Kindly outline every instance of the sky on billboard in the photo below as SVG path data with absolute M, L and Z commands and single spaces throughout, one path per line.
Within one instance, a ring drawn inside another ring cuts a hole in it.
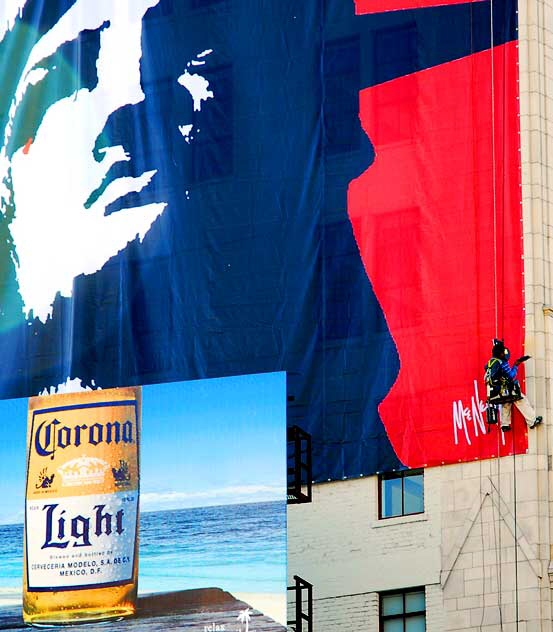
M 286 389 L 284 372 L 143 386 L 142 440 L 141 451 L 141 511 L 146 511 L 279 500 L 285 500 L 286 474 Z M 0 446 L 0 497 L 4 498 L 0 513 L 0 524 L 22 523 L 25 497 L 27 398 L 0 401 L 0 414 L 4 436 Z

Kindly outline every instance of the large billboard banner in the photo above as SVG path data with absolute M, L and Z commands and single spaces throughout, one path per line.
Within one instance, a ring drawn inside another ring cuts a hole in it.
M 288 421 L 313 435 L 314 481 L 337 480 L 401 468 L 436 465 L 524 451 L 528 442 L 520 418 L 511 435 L 486 430 L 483 373 L 494 335 L 522 354 L 524 315 L 519 161 L 516 0 L 269 0 L 129 0 L 124 2 L 75 0 L 17 0 L 0 6 L 0 260 L 0 398 L 28 397 L 75 387 L 109 388 L 281 371 L 287 373 Z

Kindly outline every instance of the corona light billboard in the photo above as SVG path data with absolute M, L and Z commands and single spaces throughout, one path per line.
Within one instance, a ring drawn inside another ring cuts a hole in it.
M 137 626 L 168 626 L 173 617 L 191 629 L 202 631 L 207 627 L 243 632 L 247 621 L 250 629 L 283 630 L 286 623 L 286 477 L 285 374 L 272 374 L 67 393 L 0 401 L 4 438 L 0 454 L 3 465 L 0 490 L 3 500 L 0 516 L 0 626 L 13 630 L 26 629 L 24 623 L 43 626 L 103 621 L 111 629 L 118 629 L 116 620 L 133 615 Z

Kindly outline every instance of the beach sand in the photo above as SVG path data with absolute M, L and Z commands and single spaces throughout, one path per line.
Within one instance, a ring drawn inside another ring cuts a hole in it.
M 234 597 L 246 603 L 256 610 L 258 610 L 275 621 L 286 626 L 287 614 L 287 609 L 286 594 L 254 593 L 240 593 L 233 593 Z

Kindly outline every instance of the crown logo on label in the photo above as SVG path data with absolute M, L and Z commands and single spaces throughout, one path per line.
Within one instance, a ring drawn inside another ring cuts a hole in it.
M 103 483 L 106 470 L 109 468 L 109 464 L 98 458 L 83 456 L 67 462 L 57 470 L 62 478 L 62 485 L 67 486 L 76 486 L 89 485 Z
M 122 486 L 127 486 L 130 484 L 131 476 L 129 468 L 128 463 L 122 459 L 119 460 L 120 468 L 112 468 L 112 472 L 115 484 L 117 487 Z

